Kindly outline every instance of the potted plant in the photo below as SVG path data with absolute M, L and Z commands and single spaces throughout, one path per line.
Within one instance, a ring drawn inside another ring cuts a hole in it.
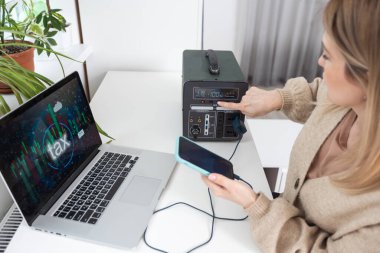
M 68 25 L 64 17 L 58 13 L 61 11 L 58 9 L 51 9 L 48 0 L 46 2 L 46 8 L 38 13 L 35 13 L 36 11 L 32 0 L 26 1 L 25 0 L 6 3 L 6 0 L 0 0 L 0 56 L 5 57 L 11 57 L 22 66 L 29 70 L 34 71 L 34 48 L 36 48 L 38 55 L 45 51 L 49 57 L 52 52 L 54 52 L 51 47 L 57 45 L 57 44 L 53 37 L 60 31 L 65 31 L 65 29 Z M 0 93 L 12 93 L 12 88 L 4 82 L 0 86 Z M 16 17 L 15 11 L 17 8 L 21 9 L 24 17 Z
M 35 69 L 27 69 L 20 62 L 20 57 L 12 58 L 12 50 L 21 51 L 15 54 L 18 54 L 26 50 L 32 50 L 37 49 L 38 54 L 45 52 L 49 57 L 51 53 L 56 57 L 61 67 L 63 74 L 65 75 L 64 69 L 59 57 L 60 56 L 76 61 L 76 60 L 53 50 L 52 47 L 57 44 L 53 37 L 60 31 L 64 31 L 68 25 L 64 17 L 59 14 L 60 10 L 50 8 L 49 0 L 46 0 L 46 9 L 34 14 L 34 6 L 32 1 L 26 2 L 25 0 L 7 4 L 4 0 L 0 0 L 0 83 L 5 84 L 8 89 L 15 95 L 19 104 L 38 94 L 49 86 L 53 84 L 53 81 L 33 71 Z M 18 3 L 22 3 L 22 7 L 25 17 L 20 21 L 16 21 L 12 15 Z M 0 94 L 0 116 L 12 110 Z M 103 135 L 111 139 L 109 142 L 113 140 L 98 124 L 96 124 L 98 131 Z M 34 61 L 32 56 L 32 62 Z

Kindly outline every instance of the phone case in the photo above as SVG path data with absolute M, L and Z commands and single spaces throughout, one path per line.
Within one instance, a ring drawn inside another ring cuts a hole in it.
M 186 160 L 185 160 L 180 157 L 178 152 L 179 148 L 179 143 L 180 137 L 178 137 L 177 140 L 176 144 L 175 157 L 178 162 L 183 164 L 197 171 L 206 176 L 207 176 L 211 173 L 191 163 Z M 187 140 L 193 142 L 187 138 L 186 138 Z M 195 143 L 195 144 L 199 146 L 199 145 Z

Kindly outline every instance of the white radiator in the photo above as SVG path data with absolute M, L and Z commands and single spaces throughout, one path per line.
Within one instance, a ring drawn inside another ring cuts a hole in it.
M 13 236 L 17 230 L 23 219 L 20 212 L 19 211 L 15 205 L 13 205 L 0 223 L 0 253 L 4 253 L 6 249 L 13 237 Z

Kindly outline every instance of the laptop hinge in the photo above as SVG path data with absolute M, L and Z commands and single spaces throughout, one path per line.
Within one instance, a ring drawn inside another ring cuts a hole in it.
M 55 203 L 62 195 L 78 176 L 86 167 L 100 151 L 97 147 L 87 158 L 78 168 L 62 185 L 57 188 L 59 188 L 56 193 L 52 196 L 40 210 L 39 213 L 41 215 L 45 215 Z

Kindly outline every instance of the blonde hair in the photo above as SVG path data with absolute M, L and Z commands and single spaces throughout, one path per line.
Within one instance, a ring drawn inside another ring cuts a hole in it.
M 380 186 L 380 107 L 380 1 L 376 0 L 330 0 L 327 5 L 324 14 L 324 24 L 326 32 L 338 46 L 346 61 L 346 73 L 348 77 L 358 81 L 365 89 L 367 94 L 366 103 L 366 113 L 360 139 L 354 151 L 348 152 L 344 155 L 345 163 L 349 168 L 347 172 L 332 178 L 334 184 L 354 193 L 359 193 L 371 190 Z

